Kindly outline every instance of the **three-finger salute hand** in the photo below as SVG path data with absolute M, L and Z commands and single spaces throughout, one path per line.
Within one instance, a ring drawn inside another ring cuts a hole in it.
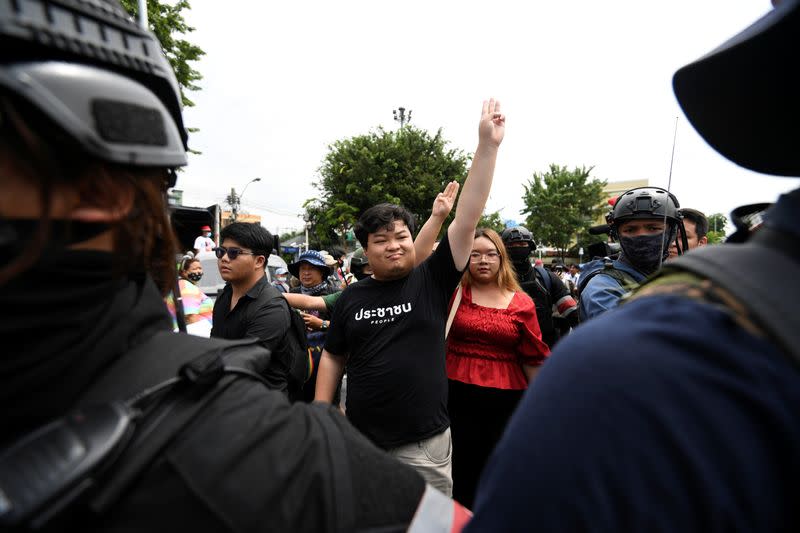
M 486 143 L 496 147 L 503 141 L 505 125 L 505 116 L 501 111 L 500 102 L 492 98 L 488 101 L 483 102 L 482 114 L 479 127 L 479 142 Z
M 453 181 L 448 184 L 443 192 L 438 194 L 434 202 L 431 215 L 444 218 L 448 216 L 454 206 L 457 196 L 459 188 L 458 182 Z

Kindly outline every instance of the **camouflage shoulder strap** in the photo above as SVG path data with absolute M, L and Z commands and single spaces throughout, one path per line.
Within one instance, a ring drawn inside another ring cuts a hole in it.
M 706 302 L 729 311 L 739 324 L 753 333 L 771 338 L 796 366 L 800 367 L 800 314 L 796 310 L 800 297 L 800 284 L 795 282 L 800 276 L 800 255 L 798 239 L 763 227 L 751 240 L 741 244 L 726 244 L 701 248 L 666 264 L 661 271 L 638 290 L 631 299 L 657 294 L 678 294 Z M 778 272 L 788 283 L 775 282 L 774 272 Z

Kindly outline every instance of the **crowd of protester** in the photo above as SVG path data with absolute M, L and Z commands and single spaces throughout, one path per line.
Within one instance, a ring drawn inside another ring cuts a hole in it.
M 478 122 L 478 143 L 463 186 L 451 181 L 432 201 L 431 215 L 417 232 L 415 215 L 397 204 L 378 204 L 361 213 L 354 227 L 358 249 L 306 250 L 272 279 L 266 266 L 275 240 L 260 224 L 232 222 L 215 235 L 208 225 L 179 261 L 164 193 L 186 161 L 187 142 L 174 75 L 154 36 L 138 28 L 115 1 L 62 3 L 48 17 L 26 17 L 35 2 L 19 0 L 0 14 L 0 88 L 0 243 L 10 254 L 0 266 L 0 302 L 5 310 L 0 397 L 0 526 L 51 530 L 324 531 L 732 531 L 794 531 L 800 522 L 796 502 L 800 442 L 797 329 L 782 295 L 797 296 L 796 283 L 776 289 L 759 262 L 765 256 L 792 280 L 798 268 L 800 190 L 782 196 L 755 233 L 742 224 L 738 236 L 746 245 L 707 246 L 708 221 L 702 212 L 681 206 L 675 194 L 657 187 L 637 187 L 613 199 L 606 220 L 607 252 L 580 264 L 533 260 L 536 229 L 513 225 L 500 233 L 478 226 L 490 192 L 507 121 L 498 100 L 484 100 Z M 778 52 L 797 53 L 800 1 L 790 0 L 731 44 L 676 73 L 675 91 L 697 129 L 726 156 L 748 168 L 783 175 L 800 175 L 798 151 L 780 135 L 796 131 L 796 93 L 776 65 L 796 66 Z M 225 288 L 208 296 L 197 287 L 204 274 L 200 257 L 214 253 Z M 718 126 L 726 101 L 763 128 Z M 770 97 L 750 107 L 738 92 L 745 88 Z M 101 54 L 86 35 L 95 26 L 104 37 Z

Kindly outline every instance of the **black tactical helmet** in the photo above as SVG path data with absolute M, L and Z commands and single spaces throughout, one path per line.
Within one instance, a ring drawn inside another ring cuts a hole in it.
M 354 266 L 361 267 L 365 266 L 369 264 L 368 259 L 364 252 L 363 248 L 360 247 L 355 250 L 350 260 L 350 265 L 351 269 Z
M 530 231 L 523 226 L 514 226 L 516 227 L 507 228 L 502 232 L 501 237 L 502 241 L 506 244 L 513 242 L 523 241 L 529 244 L 529 248 L 532 250 L 536 248 L 536 244 Z
M 180 87 L 155 35 L 140 28 L 115 0 L 52 1 L 16 0 L 0 6 L 0 91 L 29 104 L 75 143 L 77 148 L 103 161 L 130 165 L 174 168 L 186 164 L 187 135 L 182 123 Z
M 356 249 L 351 258 L 349 268 L 350 272 L 358 280 L 364 279 L 368 275 L 364 273 L 364 269 L 369 265 L 368 258 L 365 254 L 363 248 L 360 247 Z
M 656 187 L 641 187 L 628 190 L 617 198 L 613 209 L 606 217 L 609 228 L 609 235 L 615 238 L 619 238 L 619 224 L 628 220 L 639 219 L 666 219 L 667 227 L 665 231 L 665 249 L 669 248 L 669 244 L 680 234 L 680 238 L 677 246 L 679 255 L 684 253 L 688 249 L 688 245 L 677 198 L 666 190 Z
M 679 202 L 675 196 L 663 189 L 655 187 L 641 187 L 627 191 L 618 197 L 611 212 L 607 215 L 606 219 L 610 227 L 613 236 L 617 237 L 617 229 L 620 222 L 633 219 L 661 219 L 665 217 L 670 225 L 676 225 L 681 219 L 679 211 Z

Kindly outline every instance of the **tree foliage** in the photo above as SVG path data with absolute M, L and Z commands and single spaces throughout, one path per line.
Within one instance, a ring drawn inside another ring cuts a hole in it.
M 499 211 L 488 213 L 484 212 L 478 224 L 478 228 L 489 228 L 494 230 L 499 234 L 501 234 L 505 228 L 505 223 Z
M 707 235 L 708 239 L 708 244 L 717 244 L 722 242 L 725 240 L 726 234 L 725 229 L 728 224 L 728 220 L 726 216 L 720 213 L 716 213 L 707 217 L 709 223 L 709 227 Z
M 188 0 L 179 0 L 173 3 L 167 3 L 156 0 L 147 0 L 148 20 L 149 28 L 156 36 L 160 42 L 165 54 L 172 66 L 181 89 L 181 95 L 184 106 L 189 107 L 194 106 L 194 102 L 186 96 L 187 91 L 196 91 L 200 88 L 194 83 L 202 79 L 202 75 L 189 64 L 197 60 L 206 53 L 199 47 L 182 38 L 196 29 L 187 24 L 182 12 L 191 8 Z M 138 17 L 138 0 L 121 0 L 121 4 L 134 18 Z
M 367 134 L 339 140 L 330 145 L 319 171 L 320 179 L 314 185 L 319 191 L 319 197 L 305 202 L 306 217 L 310 222 L 317 242 L 322 245 L 332 242 L 344 243 L 345 232 L 353 227 L 361 213 L 379 203 L 388 202 L 404 206 L 413 214 L 419 228 L 429 216 L 435 196 L 444 189 L 447 183 L 454 180 L 462 184 L 466 176 L 469 157 L 460 150 L 449 148 L 448 142 L 442 138 L 440 129 L 433 137 L 426 131 L 409 125 L 396 131 L 386 131 L 381 128 Z
M 538 242 L 558 249 L 562 257 L 578 234 L 584 232 L 593 225 L 606 209 L 603 188 L 607 182 L 590 177 L 591 167 L 577 167 L 572 170 L 551 163 L 548 171 L 543 173 L 534 173 L 532 178 L 524 186 L 524 199 L 525 207 L 520 213 L 526 216 L 526 225 Z

